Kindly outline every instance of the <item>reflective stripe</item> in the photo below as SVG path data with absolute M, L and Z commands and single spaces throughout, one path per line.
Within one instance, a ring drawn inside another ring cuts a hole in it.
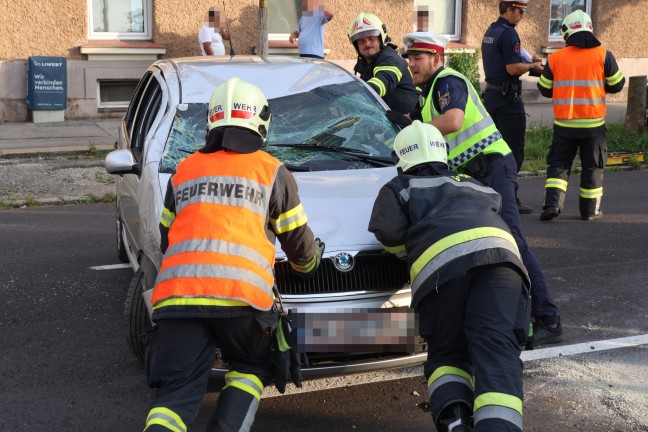
M 572 98 L 570 99 L 553 99 L 553 105 L 590 105 L 605 104 L 605 98 Z
M 421 258 L 426 257 L 435 253 L 429 250 L 436 245 L 452 237 L 461 235 L 466 233 L 466 231 L 449 236 L 434 245 L 423 253 L 415 263 L 410 271 L 410 279 L 412 281 L 412 290 L 414 294 L 426 280 L 443 266 L 457 258 L 474 252 L 498 248 L 507 250 L 514 254 L 519 260 L 517 264 L 520 269 L 525 269 L 520 256 L 517 246 L 513 237 L 505 231 L 494 228 L 478 228 L 470 231 L 485 230 L 494 230 L 498 231 L 502 234 L 498 236 L 484 236 L 457 244 L 446 249 L 430 257 L 429 260 L 420 271 L 416 272 L 414 266 L 420 263 Z M 509 237 L 506 238 L 498 238 L 505 235 Z
M 486 186 L 476 184 L 472 182 L 462 182 L 455 180 L 451 177 L 437 177 L 435 178 L 414 178 L 409 181 L 409 186 L 406 191 L 406 193 L 401 192 L 401 198 L 402 196 L 406 203 L 409 199 L 411 189 L 416 188 L 433 188 L 441 186 L 445 184 L 449 184 L 456 187 L 464 187 L 476 190 L 483 193 L 499 195 L 498 193 L 491 188 Z M 471 177 L 459 174 L 459 175 L 464 177 L 469 178 Z
M 249 432 L 251 429 L 255 419 L 255 414 L 258 409 L 259 405 L 259 400 L 255 398 L 251 402 L 248 408 L 247 414 L 244 419 L 238 432 Z
M 314 255 L 312 259 L 307 263 L 303 265 L 299 265 L 291 262 L 290 264 L 293 269 L 298 272 L 303 273 L 310 273 L 315 267 L 317 263 L 317 257 Z
M 624 76 L 620 69 L 613 76 L 604 78 L 606 79 L 606 81 L 607 85 L 612 86 L 617 84 L 622 80 L 624 79 Z
M 174 412 L 168 408 L 160 407 L 156 407 L 151 409 L 147 417 L 146 424 L 144 431 L 151 425 L 158 425 L 166 428 L 174 432 L 186 432 L 187 428 L 181 418 Z
M 585 87 L 599 87 L 604 85 L 604 81 L 594 80 L 555 80 L 553 86 L 554 88 L 559 87 L 572 87 L 576 86 Z
M 260 399 L 264 388 L 264 386 L 257 376 L 251 374 L 247 374 L 234 371 L 231 371 L 225 374 L 225 380 L 226 384 L 223 388 L 223 390 L 229 387 L 235 387 L 252 395 L 258 400 Z
M 270 219 L 270 223 L 273 225 L 274 229 L 277 234 L 282 234 L 297 228 L 307 223 L 307 215 L 301 203 L 299 205 L 288 211 L 282 214 L 276 219 Z
M 442 366 L 435 370 L 428 380 L 428 400 L 434 392 L 441 386 L 450 382 L 454 382 L 466 385 L 473 392 L 473 379 L 471 375 L 465 371 L 451 366 Z
M 553 188 L 557 188 L 560 189 L 565 192 L 567 191 L 568 182 L 562 179 L 558 178 L 549 178 L 546 180 L 545 189 Z
M 492 119 L 488 117 L 486 117 L 468 127 L 453 138 L 453 139 L 460 143 L 466 141 L 473 136 L 477 134 L 493 124 Z
M 159 223 L 164 226 L 164 227 L 169 228 L 171 224 L 175 219 L 175 213 L 172 212 L 165 207 L 163 209 L 161 217 Z
M 605 118 L 596 118 L 592 119 L 555 119 L 554 122 L 557 125 L 565 127 L 578 128 L 592 128 L 601 126 L 605 124 Z
M 265 256 L 253 249 L 244 245 L 219 240 L 205 239 L 194 239 L 179 242 L 169 247 L 165 253 L 165 258 L 167 258 L 181 253 L 194 252 L 217 253 L 240 257 L 260 266 L 270 277 L 274 277 L 274 270 L 273 263 L 268 262 Z
M 541 76 L 539 80 L 539 84 L 543 87 L 547 89 L 552 89 L 553 87 L 553 80 L 551 80 L 542 75 Z
M 391 247 L 383 245 L 383 247 L 386 251 L 395 255 L 400 258 L 406 257 L 407 253 L 405 245 L 401 245 L 393 247 Z
M 379 79 L 375 77 L 374 77 L 370 79 L 366 82 L 373 84 L 377 87 L 378 87 L 379 93 L 381 97 L 385 96 L 386 92 L 386 88 L 383 82 Z
M 180 298 L 172 298 L 165 300 L 156 302 L 154 309 L 170 306 L 225 306 L 223 307 L 241 306 L 250 307 L 250 304 L 240 300 L 217 298 L 193 297 L 184 297 Z
M 399 83 L 402 78 L 402 73 L 398 67 L 396 66 L 378 66 L 373 69 L 373 72 L 374 78 L 378 72 L 383 71 L 391 72 L 395 74 Z
M 479 421 L 490 419 L 500 419 L 505 420 L 513 424 L 522 431 L 523 429 L 523 417 L 521 413 L 513 409 L 500 406 L 485 406 L 475 411 L 473 417 L 475 427 Z
M 523 404 L 521 399 L 515 396 L 507 394 L 494 392 L 487 392 L 489 393 L 484 393 L 476 397 L 474 404 L 474 411 L 475 413 L 480 409 L 487 406 L 494 406 L 505 407 L 514 410 L 522 416 Z
M 581 198 L 590 199 L 595 199 L 603 196 L 603 189 L 601 186 L 600 188 L 592 189 L 586 189 L 580 188 L 580 191 L 579 195 Z
M 176 278 L 191 278 L 193 279 L 202 278 L 229 279 L 244 282 L 257 287 L 265 292 L 269 292 L 272 288 L 272 283 L 249 270 L 243 268 L 211 264 L 185 264 L 183 265 L 177 265 L 168 267 L 159 274 L 156 280 L 156 286 L 166 281 Z
M 480 153 L 490 145 L 502 138 L 501 133 L 497 130 L 487 137 L 484 138 L 449 161 L 449 167 L 452 169 L 456 168 L 462 165 Z
M 204 203 L 234 206 L 245 208 L 265 218 L 268 205 L 267 203 L 271 194 L 271 187 L 243 177 L 220 176 L 216 177 L 206 176 L 179 183 L 174 189 L 177 214 L 186 206 L 197 203 Z
M 285 352 L 291 349 L 292 347 L 288 341 L 284 332 L 284 325 L 282 325 L 282 320 L 288 327 L 288 331 L 290 331 L 290 325 L 282 316 L 279 319 L 276 335 L 278 347 L 281 352 Z

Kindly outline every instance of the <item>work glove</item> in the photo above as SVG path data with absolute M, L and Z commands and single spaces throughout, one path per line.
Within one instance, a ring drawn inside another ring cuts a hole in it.
M 316 269 L 319 267 L 325 248 L 325 243 L 320 240 L 319 238 L 315 238 L 314 242 L 315 244 L 315 252 L 314 257 L 315 255 L 316 263 L 315 267 Z
M 271 357 L 274 369 L 275 386 L 280 393 L 284 394 L 289 377 L 297 388 L 301 388 L 302 384 L 301 365 L 308 366 L 308 360 L 306 354 L 297 352 L 296 347 L 297 342 L 296 333 L 296 328 L 291 325 L 291 322 L 286 315 L 280 315 L 274 334 L 271 350 Z
M 325 243 L 320 240 L 319 238 L 315 238 L 314 242 L 315 248 L 314 255 L 312 259 L 305 265 L 296 265 L 291 263 L 291 269 L 299 276 L 306 279 L 310 278 L 314 276 L 321 262 L 325 247 Z
M 412 122 L 412 120 L 403 114 L 392 110 L 387 110 L 386 114 L 390 121 L 391 121 L 395 124 L 403 128 L 410 125 Z

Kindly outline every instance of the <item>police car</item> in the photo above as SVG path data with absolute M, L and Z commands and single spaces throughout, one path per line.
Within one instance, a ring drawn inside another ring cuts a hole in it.
M 367 228 L 373 202 L 381 186 L 397 173 L 390 156 L 394 137 L 398 131 L 385 115 L 386 105 L 364 82 L 335 64 L 312 59 L 238 57 L 208 57 L 160 60 L 150 66 L 136 88 L 128 109 L 119 126 L 117 149 L 106 156 L 105 165 L 108 172 L 116 175 L 116 226 L 117 254 L 122 261 L 131 263 L 134 273 L 125 302 L 126 335 L 129 346 L 141 361 L 144 357 L 145 335 L 151 324 L 144 298 L 154 284 L 161 261 L 159 223 L 167 182 L 180 161 L 204 145 L 207 129 L 208 100 L 214 88 L 234 76 L 260 87 L 269 101 L 272 115 L 267 141 L 263 149 L 282 161 L 295 177 L 311 230 L 327 244 L 324 258 L 316 276 L 308 281 L 295 277 L 278 246 L 275 269 L 276 282 L 284 303 L 297 325 L 300 348 L 308 354 L 310 366 L 303 371 L 305 377 L 324 376 L 385 369 L 422 363 L 426 357 L 424 342 L 419 338 L 415 315 L 409 307 L 411 296 L 408 272 L 404 262 L 385 252 Z M 223 376 L 227 365 L 216 359 L 214 372 Z

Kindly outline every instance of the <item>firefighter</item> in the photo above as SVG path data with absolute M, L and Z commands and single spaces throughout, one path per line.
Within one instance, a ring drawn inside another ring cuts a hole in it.
M 521 46 L 520 39 L 515 27 L 522 19 L 527 9 L 528 0 L 515 0 L 511 1 L 500 1 L 499 6 L 500 15 L 497 21 L 491 24 L 484 35 L 481 46 L 486 85 L 483 95 L 484 104 L 496 126 L 511 149 L 515 158 L 518 172 L 523 164 L 526 126 L 526 115 L 524 105 L 521 97 L 522 83 L 519 77 L 528 73 L 533 73 L 539 76 L 543 68 L 540 58 L 529 55 Z M 520 202 L 516 192 L 516 197 L 519 213 L 528 214 L 532 212 L 532 208 Z
M 573 160 L 579 149 L 582 171 L 580 180 L 579 201 L 580 217 L 584 220 L 593 220 L 602 217 L 600 206 L 603 193 L 603 172 L 607 158 L 607 151 L 605 117 L 606 113 L 605 93 L 619 93 L 625 84 L 625 78 L 618 66 L 615 58 L 594 35 L 591 18 L 584 11 L 578 10 L 566 15 L 560 30 L 567 46 L 551 54 L 537 86 L 542 95 L 553 100 L 554 117 L 553 138 L 547 157 L 547 176 L 543 209 L 540 220 L 549 221 L 558 216 L 564 207 L 564 202 Z
M 515 239 L 524 263 L 532 281 L 532 316 L 535 321 L 534 332 L 534 343 L 538 345 L 562 342 L 563 333 L 558 308 L 554 302 L 539 262 L 528 246 L 521 229 L 521 221 L 515 197 L 517 178 L 516 163 L 510 149 L 482 104 L 478 94 L 466 77 L 453 69 L 444 67 L 445 48 L 447 41 L 444 37 L 433 33 L 415 32 L 402 37 L 408 50 L 402 55 L 408 59 L 415 83 L 423 89 L 424 103 L 409 115 L 398 120 L 392 115 L 392 120 L 403 125 L 415 118 L 433 125 L 443 134 L 449 145 L 449 165 L 451 169 L 462 171 L 497 191 L 503 197 L 501 214 Z
M 414 109 L 420 95 L 412 81 L 412 76 L 408 68 L 407 63 L 395 50 L 396 46 L 387 34 L 387 28 L 378 17 L 372 14 L 361 12 L 351 24 L 348 31 L 348 37 L 358 53 L 358 58 L 353 71 L 359 75 L 361 79 L 367 82 L 392 110 L 402 114 L 408 113 Z
M 275 381 L 284 385 L 286 377 L 277 375 L 271 356 L 275 338 L 274 328 L 278 319 L 273 307 L 275 238 L 279 240 L 294 272 L 305 277 L 314 275 L 325 247 L 318 239 L 314 239 L 298 195 L 295 180 L 282 163 L 261 150 L 270 122 L 270 109 L 264 94 L 256 86 L 232 77 L 213 91 L 209 102 L 207 139 L 205 147 L 183 160 L 169 182 L 160 223 L 161 247 L 164 256 L 152 296 L 154 328 L 149 335 L 146 358 L 149 385 L 157 389 L 144 431 L 185 432 L 197 415 L 218 345 L 224 358 L 230 365 L 209 430 L 223 432 L 250 430 L 264 387 Z
M 424 367 L 432 419 L 438 431 L 467 432 L 474 421 L 474 431 L 519 431 L 523 430 L 522 417 L 523 394 L 520 346 L 525 340 L 529 322 L 529 280 L 514 238 L 499 213 L 501 198 L 497 192 L 467 175 L 448 170 L 445 138 L 435 127 L 417 120 L 397 134 L 394 144 L 394 156 L 399 174 L 382 187 L 374 204 L 368 228 L 389 252 L 407 260 L 412 288 L 412 306 L 418 313 L 420 334 L 428 343 L 428 357 Z

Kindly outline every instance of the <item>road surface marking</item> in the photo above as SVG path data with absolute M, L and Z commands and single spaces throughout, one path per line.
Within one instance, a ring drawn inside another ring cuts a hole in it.
M 336 388 L 409 378 L 423 377 L 423 366 L 413 366 L 412 367 L 383 371 L 355 374 L 305 380 L 302 389 L 297 389 L 292 385 L 288 385 L 286 389 L 286 395 L 325 390 Z M 648 334 L 641 335 L 561 346 L 525 351 L 521 352 L 521 360 L 528 361 L 554 358 L 565 356 L 607 350 L 616 349 L 648 344 Z M 268 386 L 264 391 L 263 398 L 281 396 L 273 386 Z
M 91 269 L 96 270 L 109 270 L 126 268 L 130 268 L 130 264 L 116 264 L 112 265 L 108 265 L 98 266 L 91 267 Z
M 537 360 L 584 353 L 630 347 L 640 345 L 648 344 L 648 334 L 644 335 L 640 335 L 613 339 L 581 343 L 577 344 L 538 349 L 521 352 L 521 360 L 526 361 Z

